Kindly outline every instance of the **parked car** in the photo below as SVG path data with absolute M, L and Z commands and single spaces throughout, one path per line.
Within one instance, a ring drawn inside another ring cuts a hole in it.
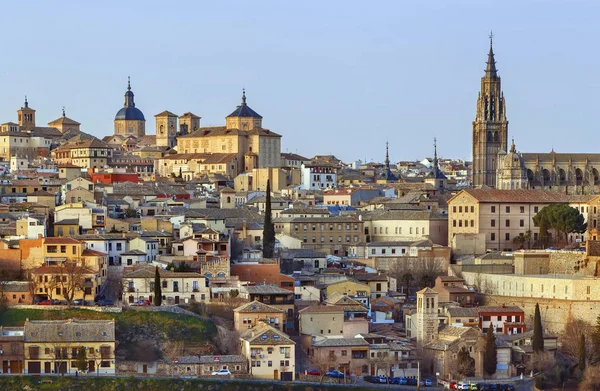
M 213 372 L 212 371 L 212 375 L 217 375 L 222 376 L 231 375 L 231 372 L 227 369 L 221 369 L 221 370 Z
M 327 371 L 326 376 L 334 378 L 343 379 L 344 377 L 344 373 L 338 370 L 334 370 L 329 372 L 328 373 Z
M 111 306 L 115 304 L 110 300 L 101 300 L 94 303 L 97 306 Z
M 311 375 L 320 376 L 321 375 L 320 371 L 317 369 L 310 369 L 312 370 L 307 370 L 306 374 Z
M 477 384 L 472 383 L 470 384 L 469 385 L 469 390 L 477 391 L 478 389 Z
M 387 378 L 384 376 L 372 376 L 368 375 L 370 376 L 364 376 L 363 380 L 364 380 L 371 383 L 383 383 L 383 384 L 387 383 Z
M 73 305 L 79 305 L 77 306 L 85 305 L 85 301 L 82 299 L 75 299 L 77 300 L 73 300 Z
M 408 380 L 406 378 L 402 377 L 394 377 L 389 379 L 389 383 L 391 384 L 406 385 L 408 384 Z
M 135 302 L 129 305 L 133 306 L 150 306 L 151 304 L 152 303 L 148 300 L 139 300 Z
M 413 378 L 411 378 L 407 379 L 408 386 L 409 385 L 416 386 L 418 384 L 417 379 Z
M 432 380 L 428 379 L 425 379 L 425 386 L 430 387 L 434 386 L 433 385 L 433 384 Z
M 40 301 L 36 304 L 39 305 L 53 305 L 53 301 L 49 299 L 47 299 L 45 300 Z

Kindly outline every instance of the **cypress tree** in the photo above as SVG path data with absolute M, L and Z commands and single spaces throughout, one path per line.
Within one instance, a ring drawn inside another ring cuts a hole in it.
M 540 311 L 538 302 L 536 304 L 534 318 L 534 327 L 532 341 L 532 346 L 534 353 L 540 352 L 544 352 L 544 344 L 542 324 Z
M 263 234 L 263 258 L 273 258 L 274 254 L 275 240 L 275 234 L 274 225 L 272 220 L 271 203 L 271 195 L 270 180 L 267 181 L 266 196 L 266 200 L 264 221 Z
M 578 353 L 578 368 L 582 373 L 585 369 L 586 365 L 586 354 L 585 335 L 581 334 L 579 342 Z
M 87 353 L 85 347 L 81 346 L 77 351 L 75 365 L 76 363 L 76 368 L 82 372 L 87 371 L 88 367 Z
M 161 306 L 162 302 L 162 293 L 161 280 L 158 267 L 157 265 L 155 270 L 154 289 L 154 294 L 155 292 L 154 301 L 154 305 L 157 306 Z
M 497 353 L 496 338 L 494 334 L 493 326 L 491 323 L 487 332 L 485 344 L 484 367 L 485 372 L 490 376 L 496 373 L 497 366 Z

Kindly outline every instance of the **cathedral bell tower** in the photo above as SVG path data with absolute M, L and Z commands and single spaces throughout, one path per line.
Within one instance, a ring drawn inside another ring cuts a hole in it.
M 490 46 L 485 74 L 481 79 L 481 88 L 477 102 L 476 118 L 473 123 L 472 145 L 473 149 L 472 154 L 473 161 L 472 174 L 472 186 L 483 186 L 496 187 L 496 171 L 498 164 L 498 154 L 501 150 L 506 153 L 508 136 L 508 122 L 506 118 L 506 110 L 505 101 L 501 87 L 501 79 L 497 73 L 493 50 L 493 35 L 490 33 Z

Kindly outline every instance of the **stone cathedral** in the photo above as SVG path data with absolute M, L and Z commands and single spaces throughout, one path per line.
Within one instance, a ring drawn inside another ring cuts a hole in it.
M 492 39 L 490 35 L 490 46 L 485 73 L 481 79 L 481 86 L 477 101 L 476 116 L 473 122 L 472 141 L 472 183 L 474 187 L 489 187 L 501 189 L 546 189 L 568 194 L 600 194 L 600 154 L 574 153 L 558 153 L 553 150 L 548 153 L 522 153 L 517 151 L 514 140 L 508 145 L 508 122 L 506 112 L 506 103 L 501 86 L 501 79 L 496 68 Z

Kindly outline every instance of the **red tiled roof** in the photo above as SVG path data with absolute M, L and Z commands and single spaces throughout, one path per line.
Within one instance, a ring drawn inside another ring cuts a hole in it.
M 81 242 L 75 239 L 67 237 L 48 237 L 46 238 L 45 239 L 45 244 L 81 244 Z
M 479 202 L 492 202 L 515 203 L 569 203 L 569 197 L 561 193 L 548 190 L 510 190 L 488 189 L 465 189 L 464 192 L 472 196 Z

